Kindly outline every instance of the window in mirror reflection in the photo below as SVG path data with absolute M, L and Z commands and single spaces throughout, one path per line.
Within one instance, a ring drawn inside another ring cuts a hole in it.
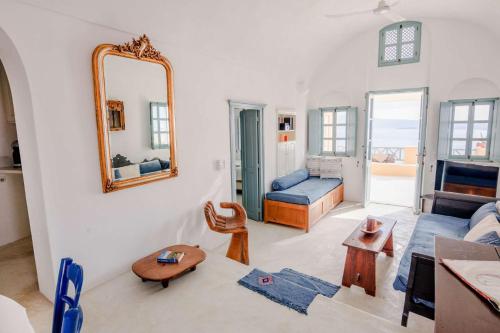
M 150 102 L 151 122 L 152 149 L 164 149 L 169 147 L 169 132 L 168 119 L 167 104 L 159 102 Z

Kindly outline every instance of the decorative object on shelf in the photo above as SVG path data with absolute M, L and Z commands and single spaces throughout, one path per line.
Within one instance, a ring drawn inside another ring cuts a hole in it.
M 155 181 L 176 177 L 178 173 L 175 139 L 174 111 L 173 70 L 168 60 L 152 46 L 148 37 L 144 35 L 123 45 L 101 44 L 94 49 L 92 61 L 95 99 L 102 188 L 105 193 L 141 185 Z M 139 165 L 143 160 L 156 157 L 164 167 L 154 172 L 141 172 L 132 177 L 117 177 L 114 156 L 128 156 L 130 165 Z M 156 124 L 158 119 L 141 116 L 151 112 L 151 101 L 155 105 L 162 105 L 161 112 L 166 113 L 158 127 L 158 136 L 163 144 L 153 147 L 153 154 L 149 144 L 141 140 L 148 137 L 143 133 L 152 133 L 151 126 Z M 125 127 L 124 105 L 127 104 L 127 130 L 123 131 Z M 109 134 L 115 131 L 120 131 L 113 135 Z
M 212 202 L 208 201 L 205 205 L 204 210 L 206 222 L 211 230 L 221 233 L 231 233 L 232 235 L 231 242 L 227 252 L 226 257 L 247 265 L 249 264 L 248 243 L 248 231 L 245 226 L 247 218 L 245 209 L 237 203 L 229 202 L 221 202 L 219 207 L 233 210 L 234 214 L 230 217 L 219 215 L 216 212 Z
M 125 122 L 124 105 L 123 101 L 115 100 L 108 100 L 107 102 L 108 122 L 110 131 L 120 131 L 125 130 Z
M 277 146 L 277 176 L 280 177 L 288 174 L 295 170 L 295 146 L 296 130 L 295 132 L 296 124 L 296 115 L 295 111 L 288 109 L 277 109 L 277 122 L 278 120 L 277 137 L 278 141 Z
M 11 146 L 13 150 L 12 154 L 13 162 L 13 167 L 16 168 L 21 168 L 22 166 L 21 162 L 21 158 L 19 149 L 19 145 L 18 140 L 15 140 L 11 145 Z
M 177 278 L 185 274 L 196 270 L 196 266 L 205 260 L 206 256 L 204 251 L 200 249 L 198 245 L 194 246 L 182 245 L 174 245 L 158 251 L 135 262 L 132 267 L 132 271 L 145 282 L 148 281 L 155 281 L 160 282 L 164 288 L 167 288 L 170 280 Z M 166 251 L 179 252 L 185 253 L 180 263 L 168 265 L 157 262 L 157 257 Z

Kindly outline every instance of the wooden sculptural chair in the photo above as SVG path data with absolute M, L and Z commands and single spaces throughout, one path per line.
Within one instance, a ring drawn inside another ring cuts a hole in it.
M 226 216 L 218 215 L 213 205 L 210 201 L 205 204 L 204 211 L 207 223 L 210 229 L 216 232 L 227 234 L 232 234 L 231 241 L 226 256 L 227 257 L 247 265 L 249 264 L 248 245 L 248 231 L 245 226 L 247 218 L 245 209 L 237 203 L 227 202 L 221 202 L 220 207 L 224 209 L 233 209 L 233 216 Z

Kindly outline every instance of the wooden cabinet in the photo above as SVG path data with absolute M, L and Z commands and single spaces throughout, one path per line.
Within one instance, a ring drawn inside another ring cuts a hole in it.
M 295 145 L 296 147 L 295 141 L 291 141 L 287 142 L 278 142 L 277 151 L 277 176 L 280 177 L 289 174 L 295 170 Z

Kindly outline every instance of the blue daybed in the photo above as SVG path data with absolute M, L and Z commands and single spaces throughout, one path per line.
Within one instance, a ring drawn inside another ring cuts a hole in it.
M 344 189 L 342 179 L 336 178 L 321 179 L 320 177 L 309 176 L 309 172 L 305 169 L 300 169 L 289 175 L 278 178 L 272 184 L 273 191 L 266 194 L 264 205 L 264 221 L 278 223 L 300 228 L 308 232 L 310 227 L 331 209 L 343 201 L 343 193 Z
M 469 230 L 487 215 L 493 213 L 499 218 L 495 205 L 496 198 L 437 191 L 434 195 L 433 207 L 431 213 L 420 214 L 408 245 L 401 259 L 396 278 L 393 284 L 394 289 L 405 292 L 406 296 L 401 325 L 406 326 L 410 311 L 434 320 L 434 243 L 435 235 L 455 239 L 463 239 Z

